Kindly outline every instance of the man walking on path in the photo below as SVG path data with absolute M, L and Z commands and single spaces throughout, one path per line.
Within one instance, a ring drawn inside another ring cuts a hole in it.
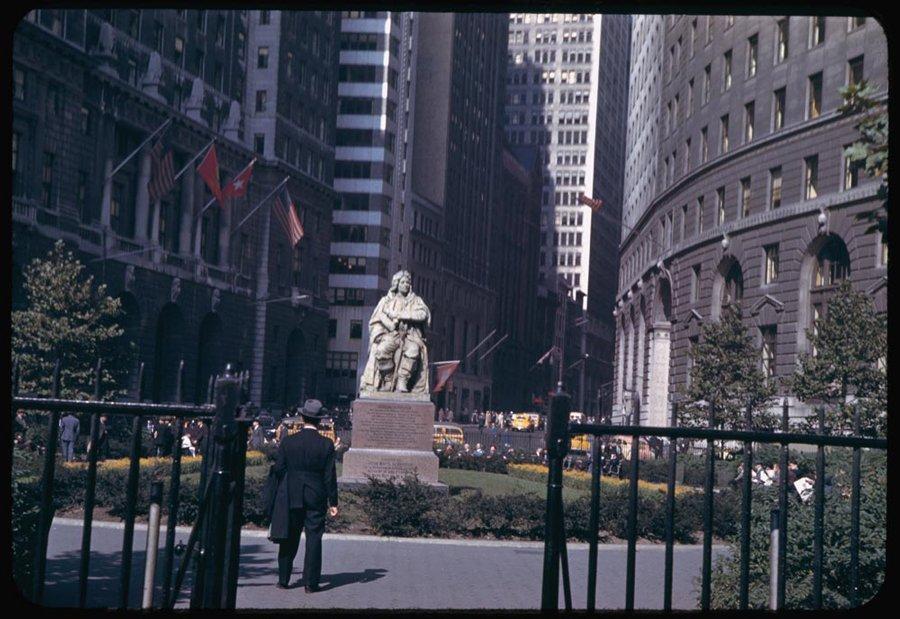
M 272 507 L 269 539 L 279 543 L 278 560 L 278 587 L 287 589 L 302 530 L 306 530 L 306 544 L 304 558 L 303 576 L 307 593 L 318 592 L 322 558 L 322 537 L 325 527 L 326 507 L 328 515 L 336 518 L 338 501 L 334 443 L 318 433 L 318 425 L 327 414 L 320 401 L 309 398 L 299 411 L 304 423 L 300 431 L 284 437 L 280 444 L 273 472 L 279 480 Z
M 71 412 L 67 412 L 63 418 L 59 420 L 60 439 L 62 450 L 62 454 L 66 462 L 74 461 L 74 447 L 79 433 L 80 425 L 78 419 Z

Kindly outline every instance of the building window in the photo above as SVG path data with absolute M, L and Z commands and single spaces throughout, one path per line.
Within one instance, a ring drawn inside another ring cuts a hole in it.
M 694 82 L 693 78 L 691 78 L 688 83 L 686 98 L 686 109 L 685 113 L 686 117 L 690 117 L 692 113 Z
M 748 216 L 750 212 L 751 188 L 751 177 L 747 177 L 740 180 L 740 208 L 741 216 L 744 217 Z
M 698 234 L 702 233 L 704 229 L 703 223 L 704 197 L 700 195 L 697 199 L 697 207 L 696 211 L 697 215 L 697 232 Z
M 835 285 L 849 277 L 850 273 L 850 260 L 845 244 L 836 237 L 831 237 L 818 253 L 815 265 L 815 271 L 813 279 L 813 287 L 818 288 Z
M 358 320 L 350 320 L 350 332 L 349 339 L 362 339 L 362 321 Z
M 706 126 L 701 129 L 701 163 L 704 163 L 708 161 L 708 130 Z
M 776 47 L 775 60 L 776 64 L 784 61 L 788 57 L 789 51 L 789 18 L 784 18 L 776 21 Z
M 879 266 L 887 268 L 888 264 L 888 244 L 886 236 L 882 233 L 880 234 L 879 255 Z
M 81 105 L 80 111 L 81 129 L 83 135 L 90 135 L 91 129 L 91 113 L 89 109 Z
M 810 36 L 809 47 L 811 48 L 819 45 L 824 42 L 825 34 L 825 16 L 814 16 L 810 18 Z
M 14 72 L 14 98 L 17 100 L 25 100 L 25 74 L 24 70 L 15 67 Z
M 773 102 L 774 111 L 773 118 L 773 131 L 781 130 L 784 126 L 785 120 L 785 88 L 781 88 L 774 91 L 773 96 L 774 101 Z
M 774 379 L 776 368 L 776 342 L 777 328 L 774 324 L 770 326 L 760 327 L 761 338 L 762 342 L 761 355 L 762 372 L 767 383 Z
M 178 66 L 182 66 L 184 55 L 184 40 L 179 36 L 174 36 L 174 61 Z
M 702 105 L 708 104 L 710 95 L 711 71 L 711 65 L 707 65 L 704 70 L 704 75 L 702 99 Z
M 258 48 L 257 67 L 263 69 L 268 68 L 269 50 L 268 46 L 261 46 Z
M 263 155 L 265 150 L 265 134 L 254 134 L 254 149 L 257 154 Z
M 267 105 L 267 90 L 258 90 L 256 93 L 256 112 L 265 112 Z
M 764 276 L 764 284 L 768 285 L 777 281 L 779 268 L 778 244 L 764 246 L 765 263 Z
M 725 187 L 721 187 L 716 190 L 717 221 L 717 225 L 720 226 L 725 222 Z
M 866 19 L 865 17 L 850 17 L 848 21 L 848 32 L 864 26 Z
M 54 154 L 48 152 L 44 152 L 41 181 L 42 183 L 42 198 L 41 202 L 44 207 L 48 209 L 52 208 L 53 175 L 54 161 Z
M 699 300 L 700 290 L 701 265 L 697 264 L 692 267 L 691 276 L 691 302 L 695 302 Z
M 76 205 L 83 221 L 88 220 L 88 214 L 86 210 L 87 202 L 86 197 L 88 178 L 88 173 L 84 171 L 78 171 L 77 175 L 76 198 Z
M 808 95 L 807 118 L 810 119 L 816 118 L 821 114 L 822 94 L 822 74 L 821 72 L 808 77 Z
M 720 118 L 720 153 L 727 153 L 729 146 L 729 116 L 726 114 Z
M 270 10 L 259 10 L 259 25 L 266 25 L 270 24 Z
M 727 91 L 732 85 L 732 51 L 728 50 L 724 55 L 724 63 L 723 91 Z
M 858 85 L 863 80 L 864 70 L 864 56 L 860 55 L 848 61 L 847 69 L 847 85 Z
M 808 200 L 816 198 L 818 194 L 818 157 L 814 155 L 804 159 L 804 199 Z
M 770 169 L 769 173 L 770 197 L 769 201 L 772 209 L 781 207 L 782 195 L 782 170 L 780 166 L 775 168 Z
M 755 103 L 751 101 L 744 106 L 744 142 L 746 143 L 752 141 L 754 135 L 755 113 Z
M 329 339 L 336 338 L 337 326 L 337 319 L 328 319 L 328 335 Z
M 846 149 L 850 148 L 850 144 L 844 147 L 843 164 L 843 178 L 842 189 L 845 190 L 851 189 L 857 187 L 859 183 L 859 172 L 862 167 L 862 163 L 852 161 L 850 157 L 846 154 Z
M 747 67 L 747 77 L 751 78 L 755 76 L 757 71 L 758 57 L 758 35 L 754 35 L 748 38 Z

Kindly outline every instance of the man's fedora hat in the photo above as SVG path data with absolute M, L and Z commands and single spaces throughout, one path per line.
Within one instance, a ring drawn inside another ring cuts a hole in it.
M 324 407 L 320 401 L 316 399 L 307 399 L 303 405 L 298 411 L 302 417 L 314 419 L 320 419 L 324 418 L 328 415 L 328 411 Z

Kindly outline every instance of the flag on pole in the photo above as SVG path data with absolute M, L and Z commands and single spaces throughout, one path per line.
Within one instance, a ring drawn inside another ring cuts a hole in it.
M 162 137 L 157 139 L 150 152 L 151 160 L 151 175 L 148 185 L 149 199 L 150 203 L 155 203 L 163 196 L 169 192 L 175 186 L 175 178 L 173 157 L 173 153 L 172 149 L 166 147 Z
M 552 357 L 555 358 L 558 354 L 558 348 L 554 345 L 543 355 L 538 360 L 535 365 L 539 365 L 544 363 L 547 359 Z
M 197 168 L 198 172 L 205 182 L 216 200 L 221 204 L 223 201 L 223 196 L 219 180 L 219 169 L 215 145 L 214 143 L 210 148 Z
M 599 211 L 603 204 L 603 200 L 599 199 L 590 198 L 583 194 L 579 195 L 579 204 L 589 206 L 593 212 Z
M 223 189 L 222 194 L 224 198 L 231 198 L 242 197 L 246 195 L 256 158 L 253 158 L 246 168 L 233 178 Z
M 443 390 L 447 385 L 449 380 L 459 367 L 460 363 L 460 359 L 451 361 L 438 362 L 433 364 L 436 375 L 434 388 L 432 389 L 432 393 L 437 393 Z
M 276 216 L 283 227 L 290 240 L 292 248 L 296 246 L 305 234 L 305 232 L 295 210 L 295 206 L 288 191 L 286 182 L 275 198 L 273 211 Z

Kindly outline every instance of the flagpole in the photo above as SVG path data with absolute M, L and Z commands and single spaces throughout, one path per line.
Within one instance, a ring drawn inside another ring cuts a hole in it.
M 159 133 L 172 122 L 172 118 L 170 117 L 158 128 L 152 133 L 133 151 L 106 177 L 105 182 L 108 181 L 124 166 L 148 143 Z
M 216 142 L 216 138 L 213 138 L 210 142 L 199 151 L 178 173 L 174 176 L 173 181 L 181 177 L 192 165 L 198 158 L 202 155 Z
M 473 353 L 477 350 L 493 336 L 497 329 L 494 329 L 477 345 L 469 352 L 463 360 L 464 361 L 471 357 Z
M 499 341 L 481 356 L 478 360 L 480 362 L 505 341 L 509 336 L 509 334 L 505 334 Z
M 231 232 L 232 236 L 258 209 L 288 181 L 290 177 L 288 176 L 280 183 L 251 210 Z

